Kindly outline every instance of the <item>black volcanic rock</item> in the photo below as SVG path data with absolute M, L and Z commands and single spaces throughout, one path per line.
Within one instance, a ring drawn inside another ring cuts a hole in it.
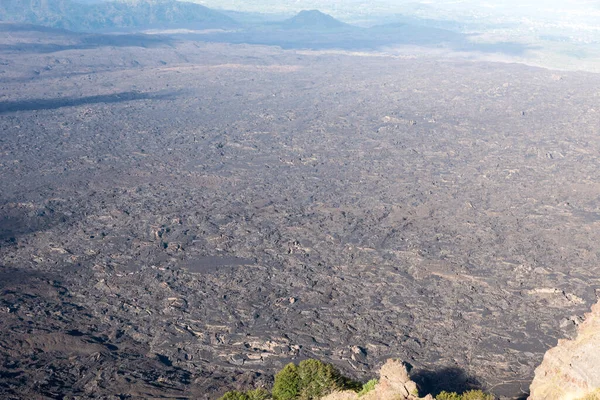
M 350 28 L 351 26 L 340 21 L 327 14 L 321 12 L 317 10 L 303 10 L 293 17 L 284 21 L 282 27 L 286 29 L 300 29 L 323 30 L 334 30 Z
M 115 45 L 116 36 L 55 34 L 19 27 L 0 36 L 0 237 L 0 398 L 172 398 L 215 399 L 225 391 L 270 386 L 270 376 L 289 362 L 311 357 L 336 364 L 346 375 L 365 380 L 390 356 L 411 362 L 423 385 L 449 390 L 438 383 L 478 382 L 498 395 L 514 398 L 525 390 L 546 350 L 575 329 L 575 322 L 597 299 L 600 264 L 598 254 L 600 207 L 593 178 L 598 175 L 600 147 L 595 96 L 600 79 L 597 74 L 558 72 L 512 64 L 456 61 L 444 56 L 393 57 L 286 51 L 268 47 L 179 41 Z M 287 37 L 311 37 L 311 31 L 289 30 Z

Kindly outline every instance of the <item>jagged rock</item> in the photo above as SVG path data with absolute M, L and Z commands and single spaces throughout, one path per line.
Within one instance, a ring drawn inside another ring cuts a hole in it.
M 379 382 L 373 390 L 359 397 L 362 400 L 382 400 L 386 399 L 405 400 L 417 400 L 421 398 L 418 395 L 418 388 L 416 383 L 411 380 L 405 364 L 398 360 L 390 359 L 381 367 Z M 359 398 L 358 394 L 352 391 L 346 391 L 342 392 L 336 392 L 327 396 L 322 400 L 353 400 Z M 430 394 L 422 399 L 429 400 L 433 400 Z
M 540 366 L 535 371 L 535 377 L 530 388 L 530 400 L 567 400 L 584 398 L 600 389 L 600 350 L 600 302 L 592 307 L 591 313 L 586 314 L 585 321 L 579 325 L 578 334 L 574 340 L 559 340 L 558 345 L 547 351 Z

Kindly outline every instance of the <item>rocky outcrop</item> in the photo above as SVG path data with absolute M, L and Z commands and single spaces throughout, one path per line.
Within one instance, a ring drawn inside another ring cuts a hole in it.
M 395 399 L 400 400 L 419 400 L 417 384 L 410 379 L 406 366 L 401 361 L 390 359 L 381 367 L 379 381 L 373 390 L 360 396 L 361 400 Z M 359 395 L 356 392 L 350 391 L 332 393 L 322 400 L 351 400 L 358 399 Z M 429 400 L 434 398 L 429 395 L 422 399 Z
M 558 345 L 547 351 L 541 364 L 535 371 L 535 377 L 530 388 L 530 400 L 572 400 L 585 398 L 599 392 L 600 386 L 600 328 L 600 302 L 592 306 L 592 311 L 586 315 L 586 319 L 579 327 L 577 337 L 573 340 L 559 340 Z

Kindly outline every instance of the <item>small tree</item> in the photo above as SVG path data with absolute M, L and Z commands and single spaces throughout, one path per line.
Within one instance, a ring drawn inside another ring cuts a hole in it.
M 360 397 L 366 394 L 375 389 L 375 387 L 378 383 L 378 379 L 371 379 L 363 385 L 361 390 L 358 392 L 358 396 Z
M 218 400 L 266 400 L 270 398 L 269 392 L 267 390 L 258 388 L 260 389 L 250 390 L 245 392 L 233 391 L 228 392 L 224 395 Z
M 341 389 L 342 383 L 342 378 L 338 371 L 330 364 L 326 364 L 320 361 L 313 359 L 303 360 L 299 365 L 298 372 L 300 383 L 300 400 L 308 400 L 317 399 L 326 395 L 337 389 Z
M 218 400 L 250 400 L 248 396 L 245 393 L 237 391 L 230 391 L 226 393 Z
M 495 399 L 494 395 L 485 393 L 483 391 L 479 390 L 471 390 L 462 394 L 462 399 L 465 400 L 495 400 Z
M 436 396 L 436 400 L 494 400 L 495 398 L 492 394 L 487 394 L 480 390 L 472 390 L 462 393 L 463 394 L 458 394 L 454 392 L 449 392 L 443 391 Z
M 251 390 L 246 392 L 247 396 L 248 396 L 248 400 L 266 400 L 270 398 L 270 395 L 268 391 L 264 389 L 260 388 L 259 389 Z
M 281 371 L 276 374 L 274 384 L 272 391 L 272 395 L 275 400 L 290 400 L 295 398 L 299 394 L 300 384 L 300 378 L 298 374 L 298 367 L 293 363 L 288 363 Z

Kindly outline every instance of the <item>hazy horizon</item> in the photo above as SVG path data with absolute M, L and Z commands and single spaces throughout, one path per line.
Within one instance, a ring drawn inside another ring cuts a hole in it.
M 389 18 L 399 15 L 418 18 L 445 21 L 455 21 L 466 24 L 478 23 L 503 25 L 508 24 L 520 24 L 522 28 L 535 33 L 565 36 L 579 41 L 592 42 L 600 42 L 600 1 L 573 0 L 567 1 L 551 0 L 547 1 L 529 0 L 522 1 L 510 0 L 498 0 L 481 2 L 472 0 L 447 0 L 443 1 L 427 0 L 422 1 L 408 0 L 375 0 L 371 1 L 361 0 L 336 1 L 330 0 L 299 0 L 287 2 L 281 2 L 274 0 L 262 0 L 254 2 L 247 2 L 240 0 L 184 0 L 201 4 L 211 8 L 249 12 L 291 14 L 308 9 L 318 9 L 346 22 L 365 25 L 374 24 L 383 18 Z
M 472 0 L 441 1 L 427 0 L 371 0 L 301 0 L 282 2 L 271 0 L 248 2 L 237 0 L 180 0 L 203 5 L 227 15 L 213 14 L 214 20 L 203 20 L 204 10 L 197 6 L 197 21 L 180 15 L 178 20 L 168 13 L 157 19 L 147 17 L 160 11 L 162 7 L 138 7 L 146 0 L 112 0 L 137 4 L 128 9 L 129 17 L 118 16 L 110 6 L 105 10 L 97 7 L 90 11 L 95 16 L 87 25 L 81 23 L 87 11 L 83 8 L 63 9 L 46 16 L 33 12 L 19 16 L 16 21 L 54 25 L 73 30 L 150 29 L 173 29 L 182 28 L 199 29 L 203 35 L 195 39 L 257 44 L 269 44 L 298 47 L 348 49 L 359 43 L 365 48 L 393 55 L 426 51 L 432 53 L 459 52 L 458 56 L 493 61 L 514 62 L 565 70 L 582 70 L 600 72 L 600 1 L 573 0 L 569 1 L 548 0 L 543 2 L 538 0 L 498 0 L 479 2 Z M 378 28 L 369 32 L 357 30 L 355 38 L 335 37 L 318 37 L 307 32 L 305 36 L 286 36 L 286 40 L 256 27 L 288 18 L 303 10 L 318 10 L 344 22 L 364 28 L 387 25 L 375 35 Z M 237 24 L 237 32 L 212 33 L 212 37 L 206 36 L 206 29 L 224 29 Z M 74 0 L 87 4 L 111 0 Z M 388 29 L 397 29 L 401 26 L 412 27 L 392 34 Z M 407 44 L 422 46 L 418 50 L 407 48 Z M 110 13 L 113 25 L 103 22 Z M 137 12 L 146 17 L 137 19 Z M 56 17 L 61 13 L 65 14 L 63 19 Z M 31 8 L 39 7 L 32 2 Z

